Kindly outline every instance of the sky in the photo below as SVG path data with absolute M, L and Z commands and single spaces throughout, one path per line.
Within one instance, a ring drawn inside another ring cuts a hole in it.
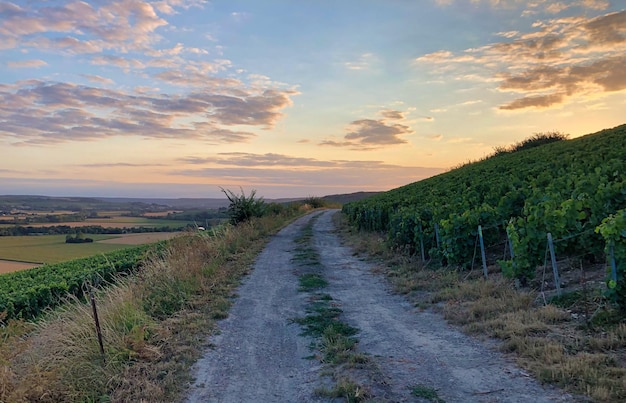
M 182 197 L 223 197 L 220 187 L 270 198 L 319 196 L 366 191 L 385 191 L 444 172 L 538 133 L 558 131 L 573 138 L 626 123 L 626 0 L 214 0 L 102 0 L 90 1 L 0 0 L 0 194 L 177 198 Z

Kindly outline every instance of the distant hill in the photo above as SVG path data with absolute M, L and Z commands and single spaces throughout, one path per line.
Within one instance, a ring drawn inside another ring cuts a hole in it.
M 101 197 L 97 199 L 107 202 L 122 204 L 139 203 L 151 205 L 167 206 L 172 209 L 218 209 L 224 207 L 228 207 L 229 203 L 228 199 L 224 198 L 135 198 L 113 197 Z
M 209 209 L 216 209 L 228 207 L 229 201 L 225 198 L 143 198 L 121 197 L 57 197 L 38 195 L 0 195 L 0 211 L 9 211 L 13 209 L 44 211 L 55 211 L 66 210 L 71 211 L 94 210 L 138 210 L 149 211 L 174 210 Z M 359 200 L 376 194 L 379 192 L 356 192 L 358 193 L 331 195 L 322 197 L 326 201 L 342 204 Z M 296 198 L 263 199 L 268 202 L 285 203 L 306 199 L 307 198 Z

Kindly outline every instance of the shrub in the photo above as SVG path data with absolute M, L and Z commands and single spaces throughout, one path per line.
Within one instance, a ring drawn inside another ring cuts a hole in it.
M 607 282 L 607 290 L 609 297 L 617 303 L 622 311 L 626 311 L 626 209 L 623 209 L 608 217 L 603 220 L 601 225 L 598 226 L 595 231 L 603 236 L 606 242 L 606 251 L 608 254 L 612 248 L 616 265 L 617 280 L 610 278 Z
M 267 206 L 262 198 L 256 198 L 256 190 L 252 190 L 249 196 L 246 196 L 242 188 L 240 195 L 234 193 L 233 191 L 220 188 L 230 202 L 228 209 L 228 214 L 231 224 L 235 225 L 249 220 L 255 217 L 261 217 L 266 214 Z

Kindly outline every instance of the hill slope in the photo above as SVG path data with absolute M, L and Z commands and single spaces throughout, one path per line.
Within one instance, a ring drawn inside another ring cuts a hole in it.
M 386 232 L 395 246 L 417 252 L 422 242 L 432 256 L 440 256 L 451 264 L 468 265 L 473 255 L 478 227 L 495 228 L 486 235 L 494 240 L 504 238 L 509 232 L 516 258 L 515 267 L 507 266 L 519 278 L 531 277 L 535 265 L 543 260 L 547 233 L 559 240 L 557 247 L 560 252 L 584 253 L 586 259 L 603 259 L 605 240 L 594 231 L 603 219 L 626 208 L 626 124 L 571 140 L 565 140 L 507 154 L 498 155 L 480 162 L 469 164 L 440 175 L 398 188 L 376 196 L 345 205 L 343 210 L 354 224 L 363 229 Z

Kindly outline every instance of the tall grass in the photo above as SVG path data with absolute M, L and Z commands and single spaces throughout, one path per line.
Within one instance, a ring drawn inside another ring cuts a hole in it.
M 280 214 L 250 220 L 235 227 L 228 225 L 207 233 L 195 233 L 171 240 L 165 250 L 147 258 L 136 275 L 120 279 L 95 294 L 104 344 L 104 356 L 100 352 L 90 303 L 75 298 L 34 324 L 18 321 L 0 322 L 0 401 L 45 401 L 49 402 L 98 401 L 176 401 L 189 379 L 189 368 L 198 357 L 215 320 L 226 316 L 233 290 L 269 237 L 302 211 L 287 208 Z

